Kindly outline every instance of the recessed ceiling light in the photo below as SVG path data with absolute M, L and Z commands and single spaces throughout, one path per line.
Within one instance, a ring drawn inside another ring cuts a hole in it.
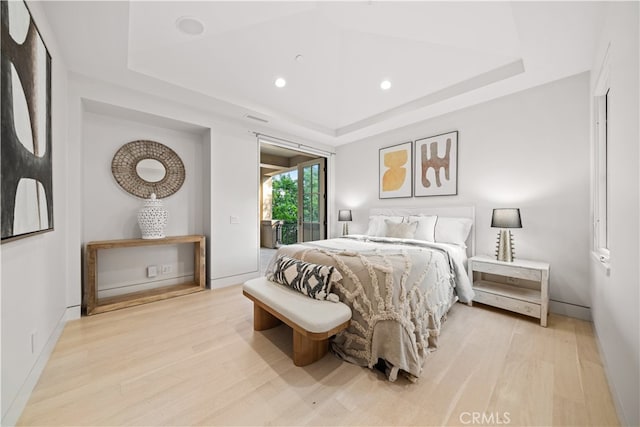
M 295 61 L 298 62 L 303 62 L 304 58 L 302 54 L 297 54 L 295 57 Z
M 180 32 L 189 35 L 201 35 L 204 31 L 204 24 L 199 20 L 195 18 L 187 16 L 183 16 L 176 20 L 176 26 Z
M 286 80 L 283 78 L 280 77 L 275 80 L 275 86 L 279 88 L 282 88 L 286 86 Z
M 385 79 L 380 84 L 380 88 L 383 90 L 387 90 L 391 88 L 391 83 L 390 81 Z

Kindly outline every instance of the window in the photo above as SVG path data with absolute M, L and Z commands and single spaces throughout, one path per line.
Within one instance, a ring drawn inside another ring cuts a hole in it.
M 608 264 L 609 260 L 609 238 L 610 224 L 609 220 L 610 174 L 608 146 L 609 132 L 610 112 L 609 62 L 609 56 L 607 52 L 595 86 L 594 97 L 594 183 L 593 205 L 594 219 L 594 252 L 599 258 L 601 262 Z
M 278 242 L 286 245 L 298 242 L 298 168 L 272 176 L 272 219 L 282 221 Z

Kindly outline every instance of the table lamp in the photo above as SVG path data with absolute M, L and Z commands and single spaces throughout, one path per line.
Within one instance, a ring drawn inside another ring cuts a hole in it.
M 510 228 L 522 228 L 520 212 L 518 208 L 502 208 L 498 209 L 493 209 L 491 227 L 501 229 L 498 236 L 496 255 L 497 260 L 507 262 L 513 262 L 514 256 L 514 252 L 513 240 Z
M 348 222 L 352 221 L 352 214 L 351 210 L 339 210 L 338 221 L 344 222 L 343 227 L 343 236 L 349 234 L 348 226 Z

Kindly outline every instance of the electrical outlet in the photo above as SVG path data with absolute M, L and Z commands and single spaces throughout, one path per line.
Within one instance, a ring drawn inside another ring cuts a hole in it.
M 157 276 L 158 272 L 157 266 L 153 265 L 147 267 L 147 276 L 148 278 L 152 278 Z
M 166 264 L 161 266 L 161 274 L 168 274 L 172 273 L 173 269 L 171 264 Z
M 507 283 L 514 284 L 519 284 L 519 279 L 517 278 L 511 277 L 507 277 Z

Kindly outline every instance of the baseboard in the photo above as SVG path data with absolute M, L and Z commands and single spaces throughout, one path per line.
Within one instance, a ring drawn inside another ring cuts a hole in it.
M 625 413 L 621 404 L 621 400 L 614 385 L 610 379 L 611 378 L 607 361 L 598 334 L 598 332 L 594 321 L 593 330 L 595 339 L 599 353 L 600 358 L 602 362 L 606 380 L 609 387 L 616 410 L 617 415 L 621 426 L 627 426 L 631 425 L 626 421 Z
M 79 305 L 77 306 L 68 307 L 65 314 L 65 321 L 76 320 L 81 318 L 81 308 Z
M 558 301 L 550 300 L 549 305 L 549 311 L 553 313 L 588 321 L 592 321 L 590 308 Z
M 139 292 L 153 289 L 161 287 L 170 286 L 185 283 L 194 282 L 194 276 L 193 272 L 186 272 L 179 276 L 154 280 L 150 282 L 138 283 L 135 281 L 127 281 L 119 283 L 112 288 L 97 290 L 97 299 L 108 298 L 127 294 L 135 292 Z
M 15 426 L 17 423 L 26 405 L 59 339 L 67 321 L 81 318 L 80 306 L 75 306 L 67 308 L 44 346 L 32 368 L 6 413 L 1 422 L 1 426 Z
M 253 272 L 237 275 L 222 278 L 212 279 L 209 282 L 211 289 L 217 289 L 244 283 L 246 281 L 260 276 L 260 272 L 256 271 Z

